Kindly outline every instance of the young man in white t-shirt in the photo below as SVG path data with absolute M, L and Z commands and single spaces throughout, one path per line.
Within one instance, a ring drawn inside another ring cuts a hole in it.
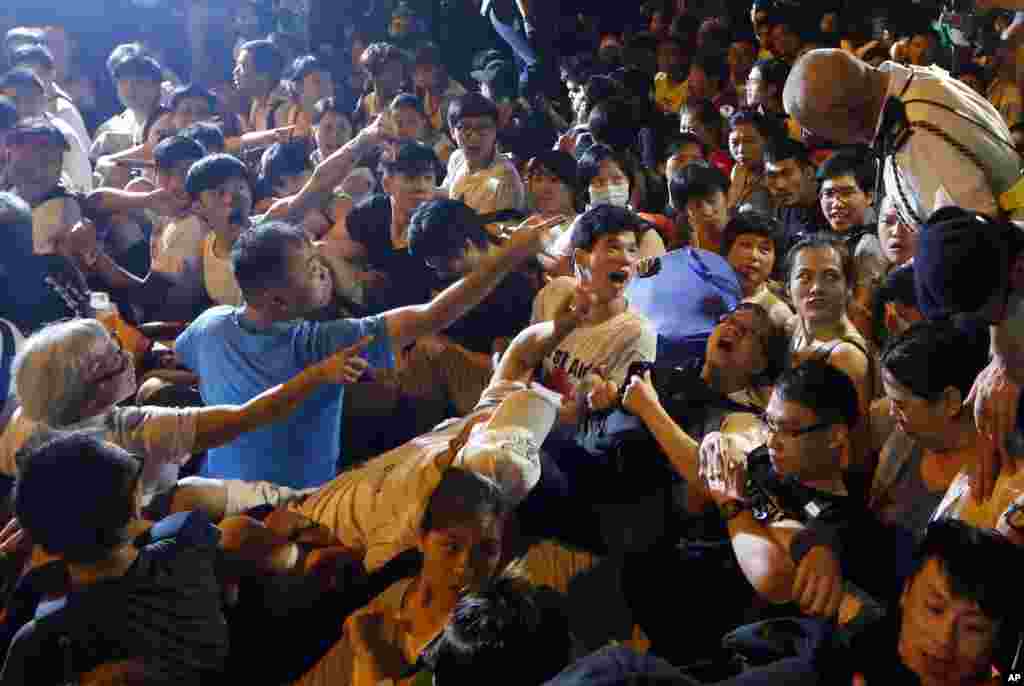
M 649 225 L 628 209 L 601 204 L 580 217 L 572 230 L 572 257 L 576 276 L 556 279 L 543 288 L 534 301 L 533 322 L 548 321 L 567 292 L 580 287 L 591 293 L 594 301 L 581 323 L 543 358 L 540 383 L 563 396 L 559 424 L 544 444 L 544 468 L 539 482 L 517 510 L 522 535 L 538 539 L 554 539 L 596 554 L 612 553 L 618 546 L 617 540 L 630 538 L 631 521 L 641 521 L 641 527 L 654 531 L 654 501 L 665 502 L 662 493 L 636 501 L 636 511 L 624 512 L 601 505 L 609 487 L 619 478 L 603 456 L 590 454 L 578 441 L 579 428 L 590 412 L 614 406 L 631 364 L 637 361 L 653 362 L 658 344 L 655 330 L 645 316 L 631 309 L 625 294 L 640 259 L 639 243 Z M 609 529 L 602 522 L 615 522 Z
M 550 320 L 567 293 L 579 286 L 592 292 L 596 301 L 584 321 L 543 360 L 542 384 L 564 396 L 562 423 L 575 426 L 581 415 L 580 397 L 593 391 L 598 397 L 591 398 L 598 406 L 607 404 L 624 382 L 629 366 L 636 361 L 654 361 L 658 336 L 646 317 L 630 308 L 625 293 L 640 258 L 639 242 L 650 226 L 630 210 L 608 205 L 599 205 L 581 216 L 573 229 L 572 244 L 575 278 L 561 277 L 550 282 L 534 299 L 533 322 Z M 596 385 L 598 378 L 608 382 Z
M 452 199 L 461 200 L 482 215 L 507 210 L 525 210 L 525 188 L 514 165 L 498 149 L 497 141 L 498 127 L 498 111 L 494 103 L 478 93 L 468 93 L 453 101 L 449 107 L 448 122 L 459 148 L 449 158 L 446 177 L 441 186 Z

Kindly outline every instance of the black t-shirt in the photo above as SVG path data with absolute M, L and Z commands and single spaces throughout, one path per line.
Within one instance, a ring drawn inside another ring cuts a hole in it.
M 105 580 L 69 595 L 61 606 L 44 613 L 20 629 L 12 642 L 0 681 L 2 685 L 57 686 L 68 682 L 73 675 L 85 673 L 103 664 L 137 659 L 145 665 L 148 684 L 199 684 L 204 676 L 224 669 L 228 651 L 228 632 L 221 606 L 220 588 L 215 575 L 215 562 L 220 535 L 207 516 L 198 511 L 174 515 L 159 522 L 136 543 L 140 554 L 123 577 Z
M 58 255 L 36 255 L 9 245 L 0 256 L 0 287 L 3 297 L 0 301 L 0 317 L 12 321 L 26 335 L 39 329 L 46 324 L 70 318 L 92 316 L 89 292 L 85 279 L 77 267 L 66 258 Z
M 366 261 L 370 270 L 382 272 L 389 278 L 385 286 L 368 288 L 365 297 L 366 315 L 378 314 L 397 307 L 428 302 L 438 283 L 436 273 L 427 266 L 423 260 L 412 256 L 406 248 L 396 249 L 391 242 L 391 229 L 392 213 L 391 198 L 384 194 L 377 194 L 367 198 L 354 207 L 347 219 L 347 229 L 351 238 L 365 247 L 367 253 Z
M 506 277 L 489 296 L 446 330 L 444 334 L 472 352 L 491 354 L 494 340 L 500 337 L 513 338 L 530 323 L 532 304 L 536 292 L 528 276 L 521 272 L 513 272 Z

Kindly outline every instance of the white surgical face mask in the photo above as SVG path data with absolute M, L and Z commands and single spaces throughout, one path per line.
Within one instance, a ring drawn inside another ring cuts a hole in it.
M 629 188 L 628 184 L 611 184 L 603 188 L 590 187 L 589 192 L 590 201 L 592 206 L 603 204 L 607 204 L 619 207 L 626 207 L 629 203 Z

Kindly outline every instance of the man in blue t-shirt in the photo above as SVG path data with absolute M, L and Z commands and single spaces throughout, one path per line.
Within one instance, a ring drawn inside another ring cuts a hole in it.
M 175 342 L 177 357 L 200 377 L 200 392 L 206 404 L 242 402 L 290 378 L 309 365 L 367 336 L 373 337 L 365 352 L 372 367 L 391 368 L 393 349 L 401 349 L 419 337 L 442 331 L 486 297 L 506 275 L 539 250 L 545 234 L 559 219 L 532 219 L 523 224 L 499 251 L 483 259 L 475 271 L 442 292 L 429 303 L 399 308 L 371 317 L 323 322 L 305 321 L 301 318 L 325 305 L 334 291 L 330 276 L 306 235 L 298 228 L 279 222 L 267 222 L 245 231 L 236 242 L 232 254 L 233 272 L 246 302 L 240 307 L 216 306 L 199 317 Z M 206 476 L 247 481 L 266 481 L 295 488 L 315 487 L 333 478 L 340 449 L 340 420 L 344 386 L 329 386 L 309 398 L 287 421 L 250 433 L 225 446 L 209 451 L 205 472 Z

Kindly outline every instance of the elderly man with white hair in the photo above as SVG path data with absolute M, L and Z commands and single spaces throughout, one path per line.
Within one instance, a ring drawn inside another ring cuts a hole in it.
M 0 438 L 0 473 L 14 476 L 17 472 L 19 451 L 56 430 L 86 430 L 143 458 L 143 497 L 148 504 L 158 492 L 168 491 L 177 481 L 179 467 L 194 454 L 227 443 L 244 433 L 270 424 L 290 415 L 307 398 L 324 385 L 355 383 L 368 365 L 359 355 L 367 342 L 366 338 L 305 369 L 287 382 L 268 389 L 242 405 L 224 405 L 195 408 L 170 408 L 147 406 L 121 406 L 136 390 L 134 361 L 98 321 L 92 319 L 80 319 L 49 325 L 28 338 L 15 360 L 12 373 L 20 406 Z M 267 503 L 278 504 L 294 493 L 289 489 L 269 484 L 238 484 L 250 499 L 253 492 L 263 493 Z M 253 503 L 231 507 L 232 484 L 228 483 L 228 510 L 241 510 Z
M 995 216 L 1004 213 L 1014 220 L 1024 220 L 1024 184 L 1021 180 L 1020 161 L 1005 121 L 985 98 L 938 67 L 913 67 L 887 62 L 876 68 L 839 49 L 812 50 L 797 60 L 787 80 L 783 96 L 786 110 L 803 127 L 838 144 L 873 144 L 883 157 L 885 194 L 894 198 L 899 215 L 908 225 L 920 227 L 937 208 L 955 206 Z

